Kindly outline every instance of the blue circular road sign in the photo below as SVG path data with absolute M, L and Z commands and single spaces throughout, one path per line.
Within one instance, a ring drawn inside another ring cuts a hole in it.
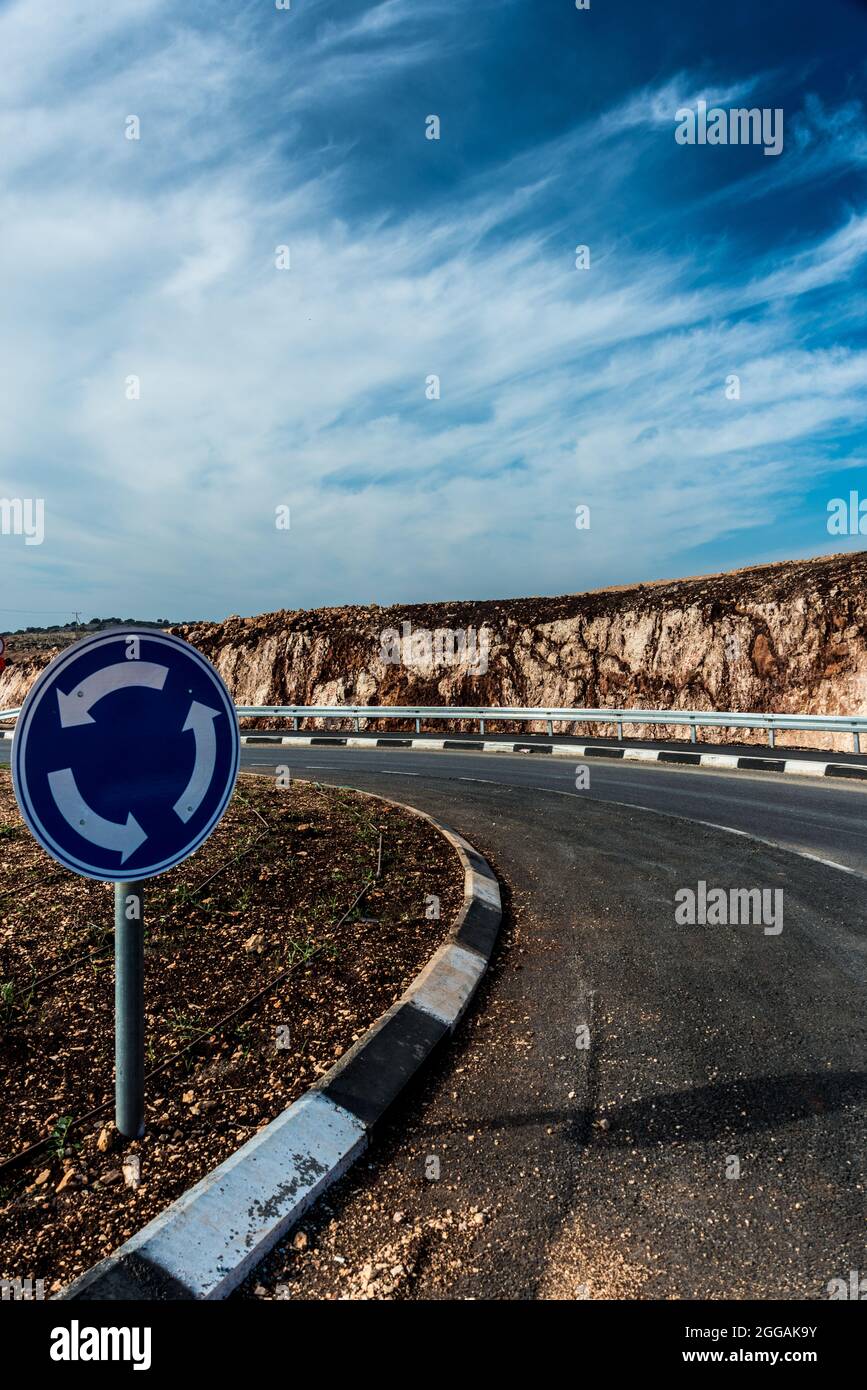
M 223 681 L 209 661 L 182 639 L 147 628 L 123 628 L 89 637 L 73 645 L 51 663 L 28 693 L 18 719 L 12 747 L 13 784 L 21 812 L 34 837 L 57 861 L 84 877 L 112 881 L 135 881 L 165 872 L 194 852 L 212 832 L 226 810 L 240 767 L 240 733 L 232 699 Z

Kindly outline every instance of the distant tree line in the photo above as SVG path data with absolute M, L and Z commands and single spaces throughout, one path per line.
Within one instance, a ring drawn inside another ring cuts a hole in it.
M 47 626 L 30 626 L 17 629 L 14 635 L 43 634 L 49 632 L 99 631 L 113 626 L 130 625 L 160 629 L 181 624 L 165 617 L 154 620 L 146 620 L 131 618 L 106 617 L 92 619 L 87 622 L 69 622 L 63 625 L 55 624 Z

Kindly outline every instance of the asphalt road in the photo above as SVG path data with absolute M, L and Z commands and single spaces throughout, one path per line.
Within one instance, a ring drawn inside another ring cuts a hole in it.
M 245 751 L 245 767 L 265 774 L 281 763 L 301 777 L 356 786 L 428 809 L 466 834 L 487 856 L 507 887 L 508 914 L 500 955 L 478 1004 L 421 1090 L 402 1107 L 369 1155 L 320 1205 L 300 1236 L 283 1244 L 243 1290 L 252 1297 L 541 1298 L 826 1298 L 828 1281 L 866 1268 L 863 1135 L 867 1095 L 864 983 L 867 954 L 865 795 L 863 788 L 779 776 L 590 762 L 590 788 L 576 792 L 573 764 L 540 756 L 253 746 Z M 677 926 L 674 893 L 702 881 L 713 887 L 783 889 L 783 929 L 775 934 L 758 925 Z M 802 854 L 836 861 L 849 873 Z M 747 832 L 738 836 L 696 822 Z
M 282 764 L 304 779 L 351 785 L 418 805 L 458 828 L 487 856 L 503 882 L 506 913 L 501 949 L 479 999 L 446 1053 L 394 1116 L 367 1156 L 253 1276 L 239 1296 L 309 1298 L 827 1298 L 828 1281 L 866 1271 L 864 1142 L 867 1084 L 864 985 L 867 948 L 865 789 L 858 784 L 588 760 L 590 787 L 576 791 L 574 764 L 547 756 L 252 746 L 244 749 L 244 768 L 267 776 Z M 678 926 L 674 894 L 701 881 L 720 887 L 783 889 L 783 930 L 769 934 L 761 925 Z
M 341 782 L 399 797 L 422 785 L 440 789 L 457 809 L 467 784 L 510 786 L 528 796 L 535 807 L 542 792 L 569 794 L 593 801 L 617 802 L 736 829 L 867 873 L 867 788 L 849 782 L 736 771 L 730 772 L 650 764 L 623 763 L 600 759 L 571 760 L 542 754 L 453 753 L 393 748 L 356 749 L 252 745 L 244 747 L 243 767 L 259 771 L 286 764 L 300 777 L 327 782 Z M 589 769 L 589 788 L 576 792 L 576 770 L 580 765 Z

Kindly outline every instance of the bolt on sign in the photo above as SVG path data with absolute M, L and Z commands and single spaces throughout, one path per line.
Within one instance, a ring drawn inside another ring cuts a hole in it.
M 182 639 L 144 628 L 123 628 L 82 639 L 48 665 L 26 697 L 17 722 L 12 748 L 13 785 L 21 814 L 36 840 L 58 863 L 83 876 L 115 883 L 116 1103 L 118 1130 L 136 1138 L 144 1132 L 143 882 L 176 866 L 202 845 L 222 818 L 234 788 L 240 761 L 240 734 L 234 706 L 225 684 L 210 662 Z

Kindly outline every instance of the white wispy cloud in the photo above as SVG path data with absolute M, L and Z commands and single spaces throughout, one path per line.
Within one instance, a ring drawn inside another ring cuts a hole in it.
M 46 498 L 46 544 L 26 550 L 0 539 L 0 581 L 24 608 L 62 605 L 189 616 L 321 603 L 572 590 L 671 571 L 691 548 L 783 516 L 806 485 L 832 466 L 835 442 L 857 426 L 867 400 L 865 354 L 800 339 L 799 302 L 809 320 L 813 291 L 844 286 L 867 256 L 867 220 L 855 211 L 817 240 L 741 266 L 685 237 L 675 217 L 653 250 L 631 240 L 630 176 L 686 94 L 712 90 L 686 73 L 545 145 L 449 189 L 434 205 L 346 210 L 353 155 L 322 130 L 319 143 L 291 139 L 299 111 L 339 102 L 347 82 L 376 94 L 387 70 L 415 71 L 437 48 L 444 5 L 384 0 L 364 15 L 299 25 L 297 46 L 274 50 L 248 22 L 190 24 L 160 0 L 123 0 L 106 12 L 75 2 L 59 26 L 36 0 L 22 0 L 0 13 L 0 50 L 14 55 L 15 81 L 0 103 L 1 263 L 12 271 L 2 298 L 0 493 Z M 746 77 L 714 95 L 723 105 L 749 94 L 758 80 Z M 274 506 L 292 505 L 292 531 L 275 531 Z M 592 530 L 575 532 L 574 506 L 591 504 Z M 590 271 L 572 262 L 593 225 Z M 564 180 L 577 188 L 573 213 L 555 197 Z M 141 118 L 141 141 L 123 138 L 129 113 Z M 441 376 L 442 400 L 425 400 L 425 379 Z M 740 402 L 723 394 L 729 373 L 742 377 Z M 275 268 L 275 247 L 290 245 L 292 270 Z M 126 399 L 125 382 L 140 378 L 141 400 Z M 419 162 L 434 154 L 419 125 Z M 840 128 L 864 136 L 850 109 Z

